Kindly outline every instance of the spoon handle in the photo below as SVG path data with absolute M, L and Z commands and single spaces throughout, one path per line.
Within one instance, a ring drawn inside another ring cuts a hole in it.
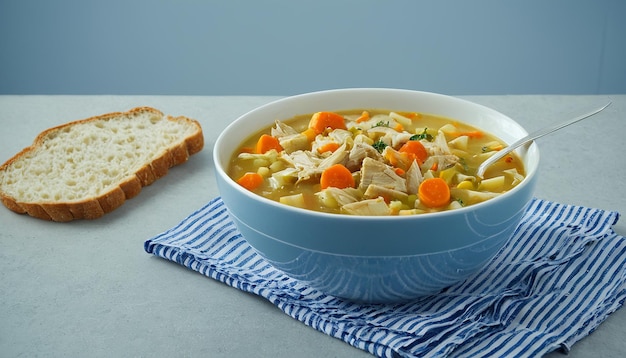
M 505 156 L 512 151 L 521 146 L 532 141 L 558 130 L 594 115 L 600 112 L 609 106 L 612 102 L 608 102 L 607 104 L 590 112 L 579 116 L 538 130 L 520 139 L 512 144 L 497 152 L 486 160 L 478 167 L 477 174 L 478 177 L 483 178 L 485 172 L 488 167 Z

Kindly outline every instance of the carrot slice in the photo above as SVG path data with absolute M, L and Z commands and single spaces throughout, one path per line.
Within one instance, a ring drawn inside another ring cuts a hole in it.
M 448 204 L 450 200 L 450 190 L 446 182 L 441 178 L 430 178 L 423 181 L 420 185 L 418 189 L 418 195 L 420 202 L 426 206 L 431 208 L 440 207 L 444 206 Z
M 256 153 L 262 154 L 272 149 L 274 149 L 279 152 L 283 150 L 282 146 L 280 144 L 278 139 L 274 137 L 267 134 L 262 134 L 259 138 L 256 145 Z
M 368 111 L 363 111 L 361 115 L 356 119 L 356 123 L 360 123 L 366 121 L 370 119 L 370 116 Z
M 408 140 L 399 150 L 400 153 L 406 153 L 412 157 L 412 158 L 417 160 L 418 164 L 422 164 L 428 157 L 428 153 L 424 146 L 421 142 L 413 140 Z
M 351 172 L 346 167 L 341 164 L 336 164 L 324 170 L 321 175 L 320 182 L 321 188 L 325 189 L 329 187 L 334 187 L 342 189 L 350 187 L 354 187 L 355 183 L 354 179 Z
M 323 133 L 327 128 L 336 129 L 347 129 L 345 122 L 344 117 L 336 113 L 332 112 L 316 112 L 312 117 L 309 123 L 309 128 L 312 128 L 315 132 L 317 134 Z
M 320 153 L 329 152 L 327 151 L 333 152 L 337 150 L 340 146 L 338 143 L 334 142 L 331 142 L 327 143 L 318 147 L 317 150 Z
M 410 113 L 405 113 L 403 114 L 404 116 L 413 120 L 413 119 L 417 119 L 421 118 L 422 115 L 420 113 L 414 112 L 408 112 Z
M 404 176 L 406 174 L 405 170 L 404 170 L 401 168 L 397 167 L 393 169 L 396 174 L 400 176 Z
M 236 182 L 245 188 L 251 191 L 259 187 L 263 182 L 263 178 L 260 174 L 253 172 L 247 172 L 241 177 Z

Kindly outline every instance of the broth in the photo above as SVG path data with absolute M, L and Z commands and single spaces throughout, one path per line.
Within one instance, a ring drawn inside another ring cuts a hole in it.
M 449 118 L 414 112 L 397 112 L 386 110 L 359 109 L 335 112 L 317 112 L 279 121 L 246 139 L 233 156 L 227 172 L 231 178 L 258 195 L 289 205 L 322 212 L 358 215 L 411 215 L 455 209 L 485 201 L 506 192 L 523 180 L 525 174 L 523 164 L 518 156 L 512 153 L 490 167 L 482 180 L 476 176 L 477 167 L 487 158 L 505 146 L 501 140 L 482 130 Z

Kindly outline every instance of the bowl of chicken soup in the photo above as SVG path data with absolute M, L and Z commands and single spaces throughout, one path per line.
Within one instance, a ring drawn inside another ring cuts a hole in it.
M 499 150 L 527 134 L 523 127 L 507 116 L 484 106 L 448 95 L 400 89 L 355 88 L 315 92 L 284 98 L 252 110 L 232 122 L 220 135 L 215 144 L 213 153 L 219 191 L 233 221 L 248 243 L 275 268 L 325 294 L 348 300 L 369 303 L 400 302 L 427 295 L 433 295 L 467 278 L 485 266 L 513 234 L 533 194 L 540 153 L 535 143 L 518 149 L 490 167 L 482 179 L 476 175 L 477 166 Z

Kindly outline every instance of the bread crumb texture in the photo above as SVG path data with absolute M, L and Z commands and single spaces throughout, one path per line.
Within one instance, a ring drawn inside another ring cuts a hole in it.
M 33 145 L 25 149 L 0 167 L 0 193 L 19 203 L 70 203 L 103 196 L 114 190 L 132 177 L 137 176 L 160 159 L 168 158 L 165 169 L 186 160 L 188 156 L 201 149 L 203 143 L 200 125 L 196 121 L 183 117 L 169 117 L 154 109 L 145 107 L 136 109 L 123 113 L 114 113 L 71 123 L 47 130 L 38 136 Z M 147 185 L 163 174 L 152 173 L 153 180 L 139 179 L 141 186 Z M 174 160 L 174 152 L 186 149 L 181 160 Z M 187 142 L 194 138 L 195 143 Z

